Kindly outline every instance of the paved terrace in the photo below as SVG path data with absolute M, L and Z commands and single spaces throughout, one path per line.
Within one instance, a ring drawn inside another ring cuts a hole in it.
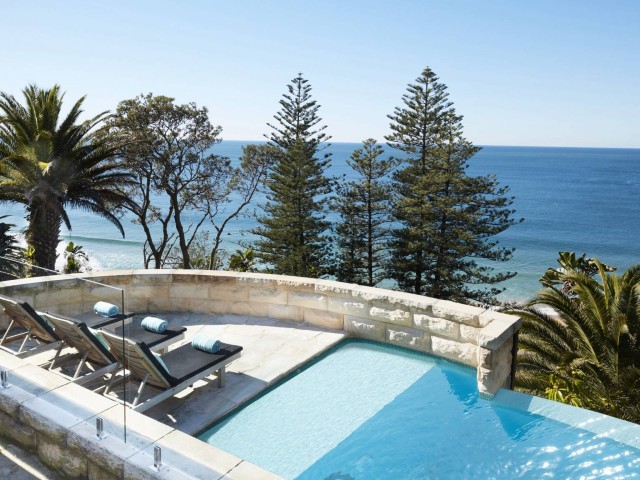
M 219 388 L 214 374 L 144 412 L 145 415 L 171 427 L 191 435 L 195 434 L 298 368 L 319 355 L 345 337 L 346 332 L 265 317 L 254 317 L 231 314 L 205 314 L 173 312 L 157 314 L 168 321 L 170 329 L 186 328 L 185 338 L 169 347 L 169 351 L 190 342 L 197 333 L 204 333 L 225 343 L 243 346 L 243 355 L 228 366 L 224 387 Z M 52 351 L 28 357 L 28 362 L 35 365 L 47 365 L 53 357 Z M 150 396 L 160 391 L 151 386 L 146 386 Z M 123 398 L 123 388 L 113 391 L 119 398 Z M 140 383 L 136 382 L 128 387 L 130 392 L 135 390 Z M 74 353 L 69 349 L 62 353 Z
M 226 385 L 220 390 L 214 377 L 209 377 L 147 411 L 127 413 L 127 444 L 122 443 L 123 406 L 114 400 L 95 393 L 37 366 L 38 358 L 21 359 L 0 351 L 0 368 L 8 370 L 14 387 L 0 391 L 0 432 L 28 451 L 36 452 L 46 465 L 64 474 L 64 478 L 176 478 L 267 479 L 276 477 L 252 464 L 190 436 L 349 335 L 385 342 L 440 356 L 477 368 L 478 390 L 490 395 L 509 383 L 514 338 L 520 326 L 520 319 L 488 310 L 413 295 L 322 280 L 227 272 L 162 271 L 119 271 L 85 275 L 93 280 L 122 288 L 126 309 L 167 319 L 173 329 L 183 324 L 188 329 L 183 344 L 200 331 L 244 348 L 243 355 L 229 366 Z M 72 275 L 0 283 L 0 293 L 27 302 L 40 311 L 50 311 L 72 316 L 89 311 L 97 300 L 119 303 L 113 289 L 81 281 Z M 154 445 L 162 447 L 165 466 L 161 472 L 151 471 Z M 101 440 L 95 438 L 95 417 L 103 417 L 108 438 Z M 4 320 L 0 314 L 0 332 Z

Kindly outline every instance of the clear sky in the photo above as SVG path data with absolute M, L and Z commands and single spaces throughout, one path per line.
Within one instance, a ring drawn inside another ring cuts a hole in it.
M 209 109 L 212 122 L 223 126 L 223 139 L 249 140 L 262 139 L 290 80 L 300 71 L 309 79 L 323 119 L 334 141 L 359 141 L 372 136 L 382 142 L 388 131 L 388 115 L 400 103 L 407 84 L 415 79 L 425 66 L 430 66 L 447 86 L 458 113 L 464 115 L 465 135 L 477 145 L 502 145 L 640 147 L 640 0 L 386 0 L 366 0 L 120 1 L 6 1 L 1 2 L 0 90 L 17 96 L 29 82 L 47 88 L 58 82 L 71 100 L 87 94 L 85 109 L 91 114 L 114 109 L 119 101 L 150 92 L 174 97 L 180 103 L 193 101 Z

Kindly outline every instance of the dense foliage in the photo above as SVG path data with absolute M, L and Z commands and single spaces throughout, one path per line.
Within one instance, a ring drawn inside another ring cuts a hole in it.
M 67 228 L 72 229 L 66 208 L 71 207 L 92 212 L 111 221 L 124 236 L 124 231 L 117 216 L 117 208 L 126 199 L 117 189 L 129 181 L 129 174 L 123 171 L 112 161 L 115 152 L 102 140 L 96 137 L 95 128 L 105 120 L 105 112 L 78 124 L 84 97 L 73 104 L 66 117 L 62 117 L 63 96 L 58 85 L 47 91 L 32 85 L 24 89 L 24 105 L 10 95 L 0 92 L 0 202 L 16 202 L 26 206 L 28 224 L 25 235 L 35 265 L 50 270 L 54 270 L 61 226 L 64 221 Z M 44 270 L 35 270 L 34 275 L 42 275 Z
M 387 277 L 387 267 L 389 247 L 388 243 L 391 230 L 391 209 L 393 192 L 389 179 L 390 174 L 397 162 L 390 158 L 382 159 L 384 149 L 372 139 L 368 139 L 363 142 L 363 146 L 353 152 L 347 163 L 355 173 L 354 179 L 340 184 L 337 190 L 334 206 L 341 219 L 336 228 L 337 264 L 336 276 L 339 281 L 374 286 Z
M 493 302 L 500 289 L 476 286 L 497 284 L 514 276 L 512 272 L 496 273 L 488 261 L 508 261 L 512 255 L 512 249 L 500 247 L 494 237 L 515 223 L 510 206 L 513 200 L 506 196 L 509 187 L 500 187 L 494 176 L 469 177 L 466 173 L 467 161 L 480 150 L 462 136 L 462 116 L 457 115 L 448 97 L 446 87 L 430 69 L 426 68 L 413 84 L 409 85 L 402 99 L 404 105 L 395 109 L 394 114 L 390 115 L 392 133 L 386 137 L 389 146 L 401 152 L 403 162 L 393 177 L 397 198 L 395 205 L 394 216 L 399 225 L 393 232 L 391 274 L 401 290 L 423 295 L 463 302 L 470 300 Z
M 549 269 L 541 279 L 544 288 L 524 307 L 510 312 L 521 316 L 524 322 L 519 338 L 516 385 L 520 390 L 640 423 L 640 265 L 634 266 L 619 276 L 610 272 L 614 269 L 593 258 L 577 257 L 572 253 L 562 252 L 559 259 L 560 269 Z
M 311 85 L 299 74 L 288 86 L 288 94 L 284 94 L 280 102 L 281 109 L 275 116 L 276 123 L 270 126 L 273 131 L 268 137 L 270 146 L 280 149 L 281 154 L 270 170 L 267 181 L 267 201 L 264 207 L 264 214 L 258 218 L 260 226 L 252 231 L 261 238 L 255 243 L 255 254 L 267 266 L 268 270 L 273 273 L 312 277 L 326 275 L 331 269 L 331 252 L 330 237 L 327 233 L 329 226 L 326 217 L 329 200 L 327 196 L 332 192 L 332 180 L 324 175 L 330 163 L 330 155 L 321 153 L 330 137 L 323 133 L 325 126 L 317 127 L 321 120 L 318 114 L 319 105 L 311 97 Z
M 122 208 L 129 210 L 146 235 L 143 253 L 145 268 L 224 268 L 228 259 L 233 269 L 261 269 L 273 273 L 312 277 L 335 276 L 340 280 L 372 286 L 393 281 L 400 290 L 452 300 L 492 302 L 501 290 L 493 286 L 516 273 L 495 273 L 492 262 L 509 260 L 513 251 L 499 246 L 494 237 L 515 222 L 507 187 L 501 187 L 493 176 L 470 177 L 466 174 L 467 162 L 479 150 L 462 136 L 462 117 L 456 114 L 444 86 L 428 67 L 402 97 L 403 105 L 389 115 L 391 134 L 386 137 L 389 146 L 402 154 L 383 159 L 384 149 L 370 138 L 347 161 L 356 176 L 340 183 L 325 174 L 331 163 L 328 140 L 309 82 L 300 74 L 289 84 L 272 123 L 267 145 L 245 145 L 238 165 L 213 152 L 220 139 L 221 128 L 210 123 L 208 110 L 193 103 L 177 105 L 173 98 L 149 94 L 122 101 L 113 115 L 102 114 L 78 124 L 84 98 L 75 103 L 65 118 L 60 117 L 63 96 L 57 86 L 47 91 L 31 86 L 24 90 L 25 106 L 6 93 L 0 95 L 0 200 L 25 204 L 29 224 L 25 233 L 28 245 L 22 257 L 53 270 L 62 221 L 70 228 L 67 206 L 89 210 L 110 220 L 123 232 L 119 219 Z M 223 247 L 223 233 L 232 220 L 249 213 L 253 199 L 263 185 L 266 196 L 254 233 L 258 238 L 244 256 L 239 249 L 231 258 Z M 78 252 L 69 251 L 65 270 L 80 271 Z M 327 219 L 331 212 L 340 220 L 334 226 Z
M 20 262 L 24 260 L 23 249 L 19 247 L 18 243 L 14 234 L 10 233 L 11 228 L 16 225 L 0 222 L 0 281 L 22 277 L 23 268 Z M 0 220 L 6 218 L 6 216 L 0 216 Z
M 135 182 L 124 191 L 130 200 L 126 207 L 133 213 L 145 232 L 146 237 L 144 259 L 146 268 L 152 261 L 155 268 L 162 268 L 173 242 L 180 251 L 182 268 L 191 269 L 190 247 L 214 204 L 223 200 L 228 194 L 227 185 L 232 173 L 229 159 L 210 153 L 211 147 L 220 142 L 221 127 L 211 125 L 206 108 L 199 108 L 193 103 L 178 106 L 171 97 L 148 95 L 120 102 L 115 113 L 109 121 L 103 134 L 113 144 L 118 146 L 118 153 L 122 166 L 134 173 Z M 154 202 L 152 194 L 161 194 L 165 196 L 168 206 L 164 208 Z M 158 222 L 161 227 L 159 233 L 151 227 Z

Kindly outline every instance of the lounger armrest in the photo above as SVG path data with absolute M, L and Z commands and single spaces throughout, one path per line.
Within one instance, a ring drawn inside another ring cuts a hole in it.
M 155 347 L 160 344 L 165 344 L 170 345 L 179 341 L 183 339 L 186 331 L 186 326 L 176 330 L 168 329 L 160 334 L 156 334 L 158 338 L 156 341 L 146 343 L 150 350 L 155 351 Z
M 112 329 L 120 325 L 124 321 L 125 324 L 129 324 L 136 313 L 128 312 L 123 313 L 110 317 L 103 317 L 98 315 L 93 312 L 85 312 L 75 316 L 72 319 L 78 323 L 83 322 L 89 327 L 96 329 L 101 328 Z

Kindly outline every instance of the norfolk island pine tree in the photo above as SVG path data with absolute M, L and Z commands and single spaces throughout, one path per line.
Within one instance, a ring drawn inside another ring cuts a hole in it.
M 328 231 L 330 225 L 326 218 L 329 200 L 328 196 L 333 190 L 333 180 L 324 175 L 330 164 L 330 154 L 321 152 L 327 147 L 326 142 L 331 138 L 324 133 L 326 126 L 316 127 L 322 121 L 318 114 L 319 105 L 311 97 L 311 85 L 299 74 L 288 86 L 288 91 L 280 101 L 281 109 L 274 117 L 277 122 L 269 124 L 273 132 L 267 136 L 269 144 L 280 149 L 281 154 L 271 168 L 266 182 L 267 198 L 263 216 L 258 217 L 259 226 L 251 232 L 260 237 L 255 243 L 255 254 L 271 273 L 313 277 L 319 277 L 331 272 L 331 240 Z
M 471 177 L 466 174 L 467 161 L 480 150 L 462 136 L 462 117 L 456 114 L 444 85 L 430 68 L 425 68 L 414 84 L 409 84 L 402 99 L 405 106 L 395 108 L 394 115 L 389 115 L 392 133 L 386 137 L 389 146 L 403 153 L 403 163 L 393 176 L 397 198 L 393 215 L 399 226 L 394 230 L 391 244 L 392 256 L 390 272 L 400 289 L 418 294 L 464 302 L 473 301 L 492 303 L 502 290 L 492 286 L 515 276 L 514 272 L 497 273 L 486 261 L 508 261 L 514 250 L 499 246 L 495 236 L 520 220 L 513 219 L 512 198 L 507 196 L 509 187 L 500 187 L 494 175 Z

